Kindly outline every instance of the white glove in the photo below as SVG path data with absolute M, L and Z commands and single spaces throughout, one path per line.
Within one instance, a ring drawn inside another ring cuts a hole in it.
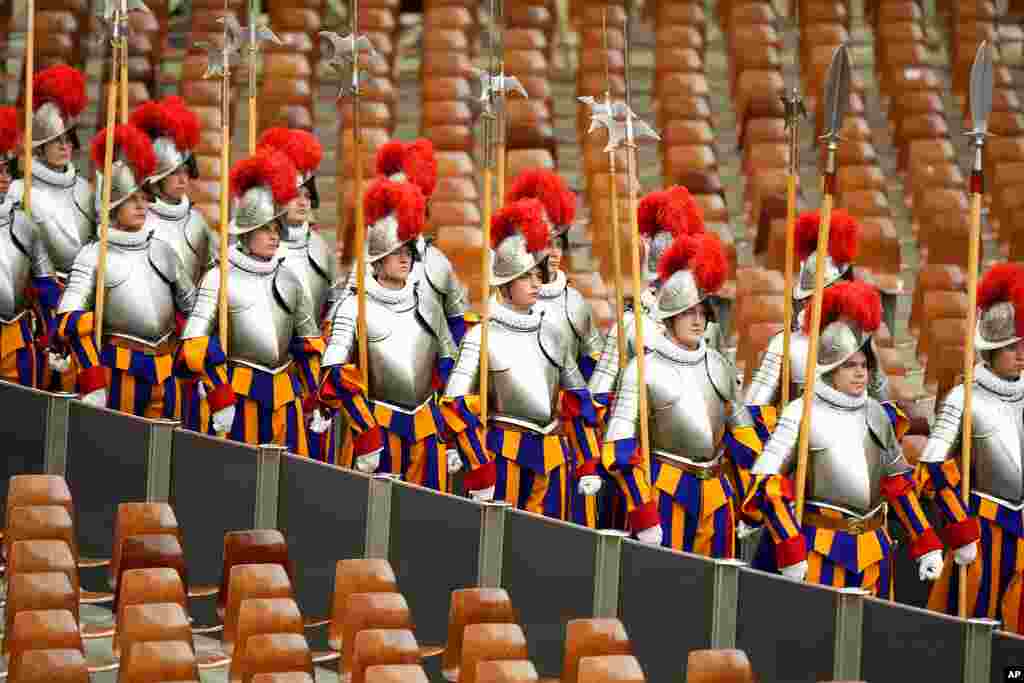
M 958 566 L 970 565 L 977 558 L 977 542 L 971 542 L 954 550 L 954 560 Z
M 661 546 L 663 539 L 663 531 L 661 525 L 656 525 L 637 532 L 637 539 L 646 544 Z
M 587 496 L 594 496 L 599 492 L 603 484 L 601 478 L 597 475 L 585 475 L 580 478 L 577 486 L 577 490 L 580 495 Z
M 939 578 L 943 568 L 943 559 L 941 550 L 938 549 L 930 551 L 918 559 L 919 569 L 919 577 L 921 581 L 933 581 Z
M 197 393 L 201 401 L 202 400 L 206 400 L 207 396 L 207 391 L 203 382 L 197 382 Z
M 106 388 L 99 388 L 83 396 L 82 401 L 90 406 L 99 407 L 107 407 L 107 392 Z
M 365 473 L 372 473 L 376 471 L 380 464 L 380 459 L 381 451 L 379 450 L 372 453 L 359 456 L 355 459 L 355 466 L 358 471 Z
M 218 434 L 225 434 L 230 432 L 236 415 L 236 406 L 233 404 L 216 411 L 212 416 L 212 423 L 214 430 Z
M 453 474 L 461 470 L 463 466 L 462 460 L 457 450 L 455 449 L 449 449 L 446 451 L 447 465 L 447 470 L 449 474 Z
M 479 502 L 486 502 L 493 501 L 495 493 L 495 486 L 493 485 L 481 490 L 469 491 L 470 496 L 475 500 Z
M 58 373 L 65 373 L 70 367 L 70 358 L 67 356 L 63 356 L 52 351 L 48 351 L 47 356 L 49 368 Z
M 312 413 L 309 429 L 316 434 L 321 434 L 327 431 L 330 427 L 332 423 L 332 418 L 326 417 L 324 415 L 320 409 L 314 409 Z
M 781 573 L 788 578 L 798 581 L 801 581 L 805 580 L 808 569 L 808 562 L 804 560 L 797 563 L 781 568 Z
M 741 519 L 737 524 L 736 531 L 738 539 L 742 540 L 756 533 L 761 527 L 759 526 L 749 525 Z

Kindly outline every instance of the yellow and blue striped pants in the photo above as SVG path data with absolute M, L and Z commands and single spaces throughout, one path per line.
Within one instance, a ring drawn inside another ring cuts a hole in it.
M 232 440 L 253 445 L 272 444 L 283 446 L 293 453 L 302 456 L 308 456 L 309 452 L 306 428 L 302 415 L 301 399 L 296 398 L 274 409 L 263 403 L 242 395 L 236 395 L 236 414 L 229 436 Z
M 146 418 L 181 419 L 181 394 L 178 379 L 172 376 L 159 383 L 151 383 L 120 369 L 108 369 L 110 380 L 108 391 L 108 408 Z

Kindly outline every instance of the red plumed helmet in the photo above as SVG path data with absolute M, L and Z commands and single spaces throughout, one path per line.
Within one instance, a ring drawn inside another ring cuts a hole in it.
M 379 147 L 376 156 L 376 170 L 378 174 L 386 178 L 399 173 L 404 173 L 403 165 L 405 150 L 405 144 L 400 140 L 395 139 L 388 141 Z
M 663 283 L 679 270 L 691 270 L 699 288 L 706 293 L 714 292 L 720 289 L 725 282 L 728 270 L 728 263 L 724 249 L 718 236 L 713 233 L 701 233 L 694 235 L 683 234 L 677 237 L 661 256 L 658 263 L 658 274 Z
M 21 133 L 19 129 L 18 122 L 19 118 L 17 110 L 13 107 L 5 106 L 0 106 L 0 154 L 8 154 L 17 150 L 21 142 Z
M 396 139 L 389 141 L 377 149 L 376 168 L 378 174 L 388 178 L 400 173 L 405 175 L 405 180 L 418 186 L 425 197 L 430 197 L 436 188 L 437 178 L 437 166 L 432 141 L 422 138 L 408 144 Z
M 513 202 L 521 199 L 535 198 L 543 204 L 548 219 L 556 226 L 568 226 L 575 220 L 576 199 L 574 194 L 560 175 L 548 169 L 538 167 L 523 171 L 515 179 L 506 196 L 506 202 Z
M 856 219 L 845 210 L 837 209 L 832 211 L 830 220 L 828 253 L 835 264 L 849 264 L 857 257 L 860 227 Z M 797 219 L 795 227 L 795 249 L 798 259 L 802 261 L 816 250 L 818 234 L 821 218 L 820 212 L 816 210 L 802 213 Z
M 286 203 L 298 195 L 298 189 L 296 185 L 297 170 L 287 155 L 270 148 L 257 148 L 256 154 L 235 163 L 230 172 L 230 186 L 233 196 L 240 197 L 253 187 L 264 186 L 271 190 L 275 203 L 279 205 Z
M 661 215 L 667 196 L 665 190 L 658 190 L 647 193 L 637 204 L 638 226 L 640 234 L 650 238 L 655 234 L 663 229 L 661 221 Z
M 291 160 L 300 174 L 306 175 L 313 174 L 319 166 L 323 157 L 323 149 L 319 140 L 310 132 L 300 129 L 292 129 L 281 127 L 275 127 L 266 130 L 260 137 L 258 141 L 258 146 L 268 146 L 286 154 Z
M 695 235 L 705 232 L 703 210 L 686 187 L 676 185 L 665 190 L 665 200 L 661 210 L 661 221 L 665 228 L 671 230 L 675 235 L 684 234 Z
M 406 242 L 416 238 L 424 229 L 426 218 L 426 200 L 418 186 L 407 182 L 396 182 L 380 177 L 371 184 L 364 197 L 364 211 L 367 224 L 375 223 L 390 214 L 394 213 L 398 222 L 398 237 L 400 242 Z
M 179 151 L 193 150 L 199 143 L 201 128 L 201 123 L 197 114 L 190 108 L 180 96 L 169 96 L 160 101 L 160 105 L 169 112 L 167 116 L 170 120 L 172 128 L 169 132 L 175 144 Z
M 518 232 L 524 236 L 528 253 L 536 253 L 548 247 L 550 232 L 545 221 L 544 206 L 538 199 L 526 198 L 507 204 L 493 215 L 491 226 L 491 247 L 495 249 L 506 239 Z
M 844 281 L 826 288 L 823 293 L 821 325 L 822 331 L 830 324 L 840 319 L 855 323 L 863 333 L 874 333 L 881 326 L 882 312 L 881 299 L 878 290 L 873 286 L 863 281 Z M 806 314 L 804 321 L 804 332 L 809 332 L 811 316 Z
M 978 284 L 977 297 L 978 308 L 983 311 L 998 303 L 1006 301 L 1013 304 L 1015 312 L 1014 317 L 1016 329 L 1016 336 L 1024 336 L 1024 263 L 998 263 L 987 271 Z
M 36 73 L 33 80 L 33 111 L 47 102 L 54 102 L 65 117 L 75 118 L 81 115 L 88 103 L 85 78 L 81 72 L 67 65 L 57 64 Z
M 114 160 L 119 159 L 127 163 L 136 177 L 140 181 L 152 175 L 156 167 L 156 158 L 150 138 L 139 128 L 129 123 L 116 126 L 114 130 Z M 106 128 L 96 134 L 91 143 L 91 158 L 97 169 L 104 169 L 106 145 Z

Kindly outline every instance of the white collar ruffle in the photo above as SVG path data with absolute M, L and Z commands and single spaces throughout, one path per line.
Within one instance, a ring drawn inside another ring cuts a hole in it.
M 975 365 L 974 374 L 975 381 L 984 388 L 1001 397 L 1008 399 L 1017 399 L 1024 395 L 1024 376 L 1015 380 L 1005 380 L 997 376 L 988 366 L 983 363 L 979 363 Z
M 32 177 L 49 185 L 66 188 L 70 188 L 74 185 L 77 177 L 76 169 L 73 163 L 69 162 L 65 171 L 61 172 L 52 169 L 44 163 L 36 159 L 32 165 Z
M 841 409 L 850 410 L 855 410 L 865 407 L 868 396 L 866 389 L 860 396 L 851 396 L 836 389 L 821 378 L 815 382 L 814 389 L 815 395 L 823 401 Z
M 153 199 L 149 209 L 158 216 L 167 220 L 182 220 L 189 214 L 191 207 L 190 199 L 186 197 L 176 204 L 168 203 L 158 196 Z

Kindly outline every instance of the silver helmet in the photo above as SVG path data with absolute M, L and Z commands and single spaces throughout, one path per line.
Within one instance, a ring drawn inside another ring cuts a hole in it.
M 673 234 L 666 230 L 659 230 L 649 237 L 645 237 L 640 244 L 645 253 L 645 258 L 643 258 L 641 276 L 646 282 L 651 282 L 657 279 L 658 275 L 658 262 L 664 253 L 672 243 L 673 239 Z
M 71 135 L 73 143 L 77 149 L 77 139 L 73 137 L 77 120 L 87 104 L 87 98 L 85 80 L 81 72 L 65 64 L 57 64 L 35 74 L 33 81 L 33 112 L 32 147 L 37 148 L 65 134 Z
M 649 282 L 658 279 L 658 264 L 662 256 L 677 236 L 685 234 L 693 235 L 705 232 L 702 211 L 686 187 L 676 185 L 667 188 L 650 192 L 641 199 L 637 206 L 637 217 L 639 231 L 643 239 L 642 244 L 647 256 L 642 260 L 642 277 Z
M 393 182 L 385 178 L 377 178 L 369 188 L 364 199 L 364 205 L 367 223 L 366 242 L 367 262 L 374 263 L 397 250 L 403 245 L 416 240 L 422 232 L 426 218 L 425 211 L 426 201 L 419 188 L 411 183 L 401 182 Z
M 856 219 L 844 209 L 835 209 L 830 214 L 828 248 L 823 265 L 824 271 L 824 285 L 828 287 L 843 279 L 850 269 L 858 248 L 860 227 Z M 813 295 L 818 257 L 817 246 L 821 217 L 819 211 L 806 211 L 797 218 L 795 229 L 796 252 L 801 260 L 800 269 L 792 296 L 795 301 L 802 301 Z
M 836 284 L 825 292 L 822 304 L 822 325 L 817 356 L 817 374 L 822 375 L 839 367 L 857 352 L 863 350 L 873 356 L 872 336 L 880 328 L 882 312 L 881 300 L 877 289 L 865 282 L 851 281 Z
M 315 173 L 323 159 L 323 148 L 317 137 L 307 130 L 281 127 L 274 127 L 266 130 L 260 137 L 257 144 L 258 147 L 269 147 L 287 155 L 297 169 L 296 182 L 298 188 L 306 187 L 310 194 L 311 206 L 315 209 L 319 207 L 319 198 L 315 181 Z
M 150 175 L 155 167 L 156 161 L 151 141 L 145 133 L 131 123 L 116 126 L 113 133 L 114 159 L 111 167 L 110 182 L 110 210 L 116 209 L 134 194 L 141 191 L 144 179 Z M 94 137 L 91 145 L 92 159 L 97 169 L 103 169 L 106 151 L 107 133 L 105 128 Z M 105 178 L 101 172 L 97 171 L 96 191 L 94 195 L 95 210 L 98 216 L 102 211 Z
M 231 190 L 236 199 L 235 214 L 227 229 L 231 235 L 243 235 L 268 225 L 285 214 L 287 203 L 297 196 L 297 188 L 294 182 L 297 171 L 288 157 L 271 149 L 262 148 L 254 155 L 236 163 L 231 172 Z
M 694 235 L 684 235 L 677 237 L 663 254 L 658 264 L 658 272 L 662 279 L 662 285 L 658 291 L 657 302 L 654 317 L 659 320 L 667 320 L 703 302 L 723 285 L 727 272 L 727 263 L 724 250 L 718 237 L 713 232 Z
M 802 261 L 797 281 L 794 286 L 793 299 L 797 301 L 804 301 L 814 294 L 817 263 L 817 252 L 813 252 L 807 258 Z M 836 264 L 830 256 L 826 255 L 824 263 L 824 286 L 827 287 L 841 281 L 851 267 L 850 263 Z
M 188 165 L 189 176 L 193 178 L 198 177 L 198 169 L 191 149 L 198 144 L 200 122 L 197 115 L 189 109 L 180 97 L 170 96 L 158 102 L 150 101 L 138 106 L 129 120 L 151 137 L 157 162 L 154 172 L 144 181 L 148 183 L 157 183 L 176 171 L 184 165 Z
M 1024 336 L 1019 334 L 1016 309 L 1020 295 L 1024 293 L 1024 265 L 1013 263 L 1001 263 L 991 267 L 978 284 L 978 304 L 980 309 L 975 331 L 975 346 L 978 351 L 990 351 L 1006 347 L 1021 341 Z
M 548 255 L 548 248 L 550 233 L 542 203 L 535 199 L 522 199 L 506 205 L 493 216 L 491 242 L 492 246 L 491 269 L 491 285 L 498 286 L 506 284 L 522 276 L 544 262 Z

